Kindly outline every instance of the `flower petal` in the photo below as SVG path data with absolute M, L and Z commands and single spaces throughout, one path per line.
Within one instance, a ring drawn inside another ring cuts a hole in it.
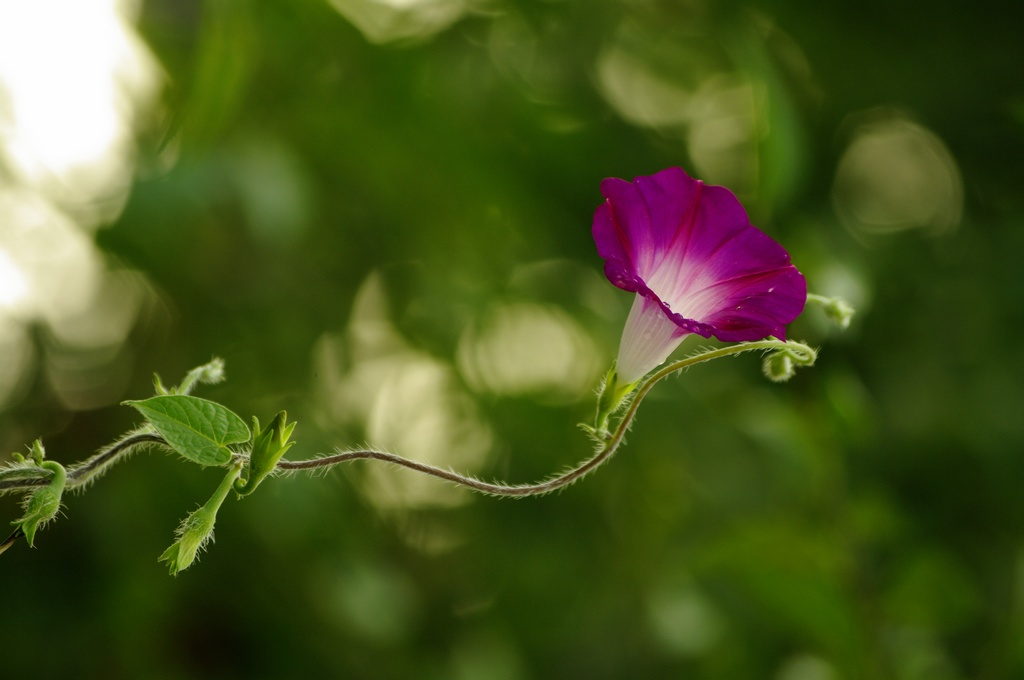
M 649 262 L 654 251 L 649 213 L 643 198 L 632 184 L 620 179 L 610 178 L 601 182 L 601 191 L 608 199 L 595 210 L 592 232 L 599 254 L 605 261 L 605 274 L 613 284 L 625 290 L 637 292 L 647 288 L 637 273 L 638 267 L 642 266 L 638 261 L 639 256 L 645 257 Z M 611 209 L 616 205 L 616 213 Z
M 751 224 L 741 204 L 729 190 L 692 179 L 680 168 L 669 168 L 653 175 L 638 177 L 632 182 L 612 178 L 604 180 L 600 186 L 606 200 L 595 212 L 592 231 L 599 254 L 605 259 L 605 276 L 617 287 L 640 294 L 651 304 L 643 304 L 643 317 L 657 312 L 676 325 L 681 334 L 694 333 L 727 341 L 755 340 L 771 335 L 785 339 L 785 326 L 801 313 L 806 299 L 806 283 L 785 249 Z M 647 346 L 645 341 L 629 335 L 641 327 L 633 316 L 640 302 L 636 302 L 625 330 L 621 352 Z M 651 348 L 648 371 L 666 359 Z
M 626 385 L 634 383 L 655 367 L 663 363 L 682 341 L 688 333 L 672 321 L 665 313 L 660 303 L 642 295 L 637 294 L 623 330 L 619 353 L 616 363 L 617 382 Z

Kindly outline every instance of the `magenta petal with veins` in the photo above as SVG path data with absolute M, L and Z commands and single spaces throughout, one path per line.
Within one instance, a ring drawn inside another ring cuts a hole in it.
M 600 184 L 606 200 L 595 212 L 592 232 L 609 281 L 619 288 L 638 293 L 623 332 L 617 363 L 618 382 L 629 385 L 662 363 L 689 332 L 730 342 L 757 340 L 771 335 L 785 340 L 785 326 L 802 312 L 806 299 L 806 283 L 785 249 L 751 224 L 742 206 L 729 190 L 690 178 L 681 168 L 672 167 L 650 176 L 637 177 L 631 182 L 611 177 Z

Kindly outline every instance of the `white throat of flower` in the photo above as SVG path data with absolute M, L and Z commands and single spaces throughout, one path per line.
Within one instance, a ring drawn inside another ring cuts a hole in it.
M 623 331 L 616 367 L 618 382 L 622 384 L 630 384 L 639 380 L 650 371 L 662 364 L 681 342 L 687 333 L 668 318 L 659 304 L 637 293 Z

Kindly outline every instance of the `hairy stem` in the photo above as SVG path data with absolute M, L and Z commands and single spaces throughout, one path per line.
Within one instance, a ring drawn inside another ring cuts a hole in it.
M 129 434 L 82 462 L 68 469 L 67 474 L 67 488 L 72 489 L 84 486 L 110 466 L 131 453 L 133 448 L 142 445 L 158 445 L 167 446 L 167 442 L 159 434 L 143 431 Z M 53 473 L 41 468 L 15 468 L 0 472 L 0 494 L 7 491 L 26 490 L 47 485 L 52 477 Z
M 711 360 L 751 351 L 784 351 L 791 355 L 795 363 L 802 365 L 813 364 L 816 354 L 810 347 L 799 343 L 771 339 L 733 345 L 705 351 L 672 363 L 650 375 L 641 382 L 613 431 L 598 433 L 604 441 L 594 455 L 566 472 L 533 484 L 514 485 L 484 482 L 476 478 L 407 459 L 395 454 L 372 450 L 362 450 L 336 453 L 302 461 L 279 461 L 276 469 L 284 471 L 307 471 L 332 467 L 336 465 L 362 459 L 378 460 L 394 464 L 490 495 L 505 497 L 522 497 L 546 494 L 572 484 L 604 464 L 615 454 L 635 416 L 640 403 L 657 382 L 674 373 Z
M 367 449 L 335 453 L 299 461 L 279 460 L 275 469 L 280 472 L 311 471 L 326 469 L 356 460 L 373 460 L 386 462 L 425 474 L 486 494 L 504 497 L 522 497 L 546 494 L 572 484 L 604 464 L 615 454 L 634 418 L 640 403 L 656 383 L 668 376 L 698 364 L 751 351 L 774 351 L 787 353 L 795 364 L 807 366 L 814 363 L 816 352 L 802 343 L 768 339 L 706 350 L 669 364 L 645 378 L 621 410 L 622 414 L 613 430 L 592 432 L 600 444 L 593 455 L 565 472 L 535 483 L 518 485 L 485 482 L 476 478 L 411 460 L 392 453 Z M 106 468 L 130 454 L 135 447 L 147 445 L 167 446 L 167 442 L 157 433 L 143 430 L 130 434 L 88 459 L 68 469 L 67 488 L 80 488 L 103 472 Z M 51 475 L 35 467 L 33 476 L 25 476 L 20 467 L 0 474 L 0 492 L 32 489 L 48 483 Z M 235 455 L 234 464 L 246 456 Z

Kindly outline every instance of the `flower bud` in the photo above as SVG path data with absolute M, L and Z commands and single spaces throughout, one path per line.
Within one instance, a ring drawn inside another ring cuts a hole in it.
M 216 516 L 216 510 L 211 511 L 206 505 L 187 516 L 177 531 L 178 540 L 169 547 L 158 559 L 167 564 L 171 575 L 175 575 L 191 565 L 199 551 L 205 547 L 206 543 L 212 539 Z
M 616 367 L 614 364 L 606 375 L 600 386 L 598 393 L 597 410 L 593 432 L 600 437 L 607 434 L 607 426 L 609 418 L 622 406 L 626 398 L 636 386 L 638 381 L 626 384 L 622 383 Z
M 239 475 L 241 468 L 239 464 L 232 467 L 208 502 L 187 516 L 176 532 L 178 538 L 157 560 L 166 563 L 170 574 L 174 575 L 190 566 L 198 554 L 212 538 L 218 511 Z
M 824 311 L 827 317 L 836 324 L 839 328 L 844 330 L 848 328 L 855 311 L 846 301 L 840 298 L 830 298 L 824 305 Z
M 260 482 L 272 472 L 283 455 L 295 443 L 288 441 L 296 425 L 295 421 L 287 424 L 287 413 L 281 410 L 264 430 L 260 430 L 260 424 L 257 418 L 253 417 L 253 444 L 249 459 L 245 482 L 235 482 L 235 491 L 240 495 L 248 495 L 258 486 Z
M 13 523 L 24 535 L 30 547 L 34 547 L 34 537 L 37 530 L 55 518 L 61 506 L 61 499 L 66 481 L 66 472 L 60 464 L 54 461 L 42 461 L 40 467 L 53 473 L 51 481 L 45 486 L 40 488 L 27 498 L 23 507 L 25 515 Z

